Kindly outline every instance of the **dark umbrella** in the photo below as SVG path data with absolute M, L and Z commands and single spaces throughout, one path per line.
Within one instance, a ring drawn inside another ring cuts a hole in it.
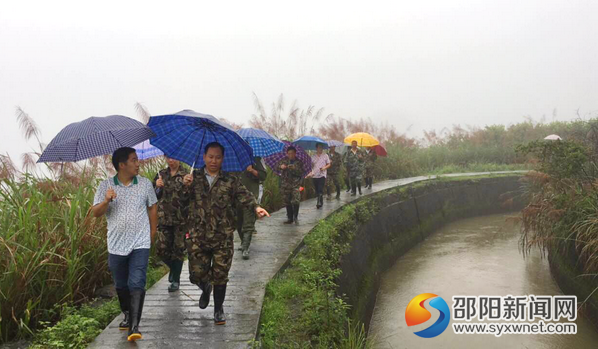
M 311 157 L 299 146 L 293 144 L 287 141 L 282 141 L 285 145 L 283 151 L 267 157 L 264 159 L 266 163 L 276 174 L 280 176 L 281 172 L 276 169 L 276 166 L 279 161 L 286 157 L 288 147 L 292 146 L 297 149 L 296 156 L 297 158 L 302 161 L 304 171 L 302 176 L 306 176 L 312 169 L 312 164 Z
M 123 147 L 131 147 L 156 135 L 150 128 L 138 121 L 121 115 L 114 115 L 104 117 L 91 117 L 80 122 L 69 124 L 58 133 L 45 149 L 37 162 L 74 162 L 94 157 L 113 153 L 117 149 Z
M 253 153 L 249 144 L 229 125 L 210 115 L 202 114 L 189 110 L 184 110 L 177 113 L 151 117 L 148 126 L 158 135 L 150 140 L 150 143 L 163 151 L 165 155 L 171 158 L 182 161 L 195 168 L 202 168 L 205 164 L 203 159 L 204 149 L 206 145 L 212 142 L 219 142 L 225 149 L 222 170 L 233 172 L 245 171 L 247 167 L 253 163 Z
M 386 149 L 381 145 L 377 145 L 372 147 L 377 156 L 384 157 L 385 157 L 388 155 Z

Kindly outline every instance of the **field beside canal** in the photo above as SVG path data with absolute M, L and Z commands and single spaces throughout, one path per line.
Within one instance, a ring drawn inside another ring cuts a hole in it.
M 42 171 L 34 170 L 29 161 L 23 161 L 24 168 L 19 168 L 6 156 L 0 156 L 0 343 L 31 337 L 39 338 L 39 330 L 49 326 L 44 336 L 53 331 L 51 326 L 81 306 L 91 301 L 97 289 L 112 282 L 107 268 L 106 223 L 104 218 L 96 219 L 88 215 L 98 181 L 111 173 L 108 159 L 96 159 L 86 164 L 48 167 Z M 507 126 L 494 126 L 467 131 L 456 129 L 440 134 L 428 133 L 425 140 L 415 142 L 403 136 L 382 138 L 390 156 L 378 160 L 375 175 L 375 181 L 435 173 L 529 169 L 535 164 L 532 156 L 517 153 L 514 146 L 538 139 L 550 133 L 559 133 L 563 138 L 587 134 L 594 129 L 591 122 L 560 122 L 547 124 L 528 122 Z M 270 212 L 282 207 L 278 191 L 278 178 L 270 173 L 265 183 L 263 204 Z M 85 325 L 73 325 L 57 337 L 72 338 L 85 337 Z M 142 174 L 152 179 L 157 170 L 166 164 L 162 161 L 153 161 L 143 165 Z M 313 195 L 311 181 L 305 181 L 305 198 Z M 152 253 L 152 264 L 156 270 L 160 270 Z M 320 132 L 323 137 L 332 136 L 324 132 Z M 110 314 L 119 311 L 114 308 Z

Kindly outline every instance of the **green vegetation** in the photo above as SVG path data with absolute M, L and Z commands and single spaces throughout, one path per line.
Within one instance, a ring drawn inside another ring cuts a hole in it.
M 267 348 L 302 348 L 306 347 L 327 348 L 335 347 L 346 348 L 363 348 L 365 344 L 364 328 L 359 324 L 352 321 L 348 315 L 349 307 L 343 299 L 335 295 L 336 281 L 341 272 L 338 265 L 340 258 L 349 251 L 351 241 L 359 224 L 368 221 L 378 208 L 374 201 L 363 199 L 354 204 L 347 205 L 326 219 L 319 222 L 304 240 L 305 245 L 293 259 L 287 269 L 267 285 L 260 331 L 263 346 Z
M 548 251 L 555 277 L 563 289 L 576 294 L 581 305 L 581 309 L 585 309 L 591 320 L 598 326 L 598 185 L 596 179 L 598 172 L 597 134 L 590 132 L 587 137 L 565 141 L 551 142 L 533 142 L 518 148 L 519 152 L 533 155 L 537 161 L 537 171 L 527 174 L 526 194 L 529 198 L 529 204 L 522 212 L 523 230 L 521 240 L 523 251 L 528 251 L 533 247 L 538 246 Z M 591 121 L 590 130 L 598 129 L 597 121 Z

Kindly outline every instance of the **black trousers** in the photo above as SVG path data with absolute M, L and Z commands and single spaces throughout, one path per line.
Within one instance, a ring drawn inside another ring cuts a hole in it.
M 315 188 L 316 194 L 318 197 L 322 195 L 323 195 L 324 191 L 326 178 L 324 177 L 320 178 L 313 178 L 313 183 Z

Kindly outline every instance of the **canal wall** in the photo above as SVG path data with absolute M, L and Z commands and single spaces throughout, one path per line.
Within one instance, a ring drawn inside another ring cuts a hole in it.
M 337 281 L 338 286 L 337 294 L 345 298 L 351 307 L 351 318 L 362 322 L 368 328 L 373 311 L 381 275 L 401 256 L 411 248 L 426 238 L 443 225 L 452 221 L 477 216 L 518 211 L 524 207 L 525 201 L 520 197 L 520 175 L 509 175 L 496 177 L 477 178 L 473 177 L 449 178 L 419 183 L 408 186 L 389 189 L 362 200 L 368 200 L 367 206 L 373 207 L 371 216 L 366 222 L 359 225 L 355 235 L 350 244 L 350 251 L 341 258 L 340 265 L 341 274 Z

